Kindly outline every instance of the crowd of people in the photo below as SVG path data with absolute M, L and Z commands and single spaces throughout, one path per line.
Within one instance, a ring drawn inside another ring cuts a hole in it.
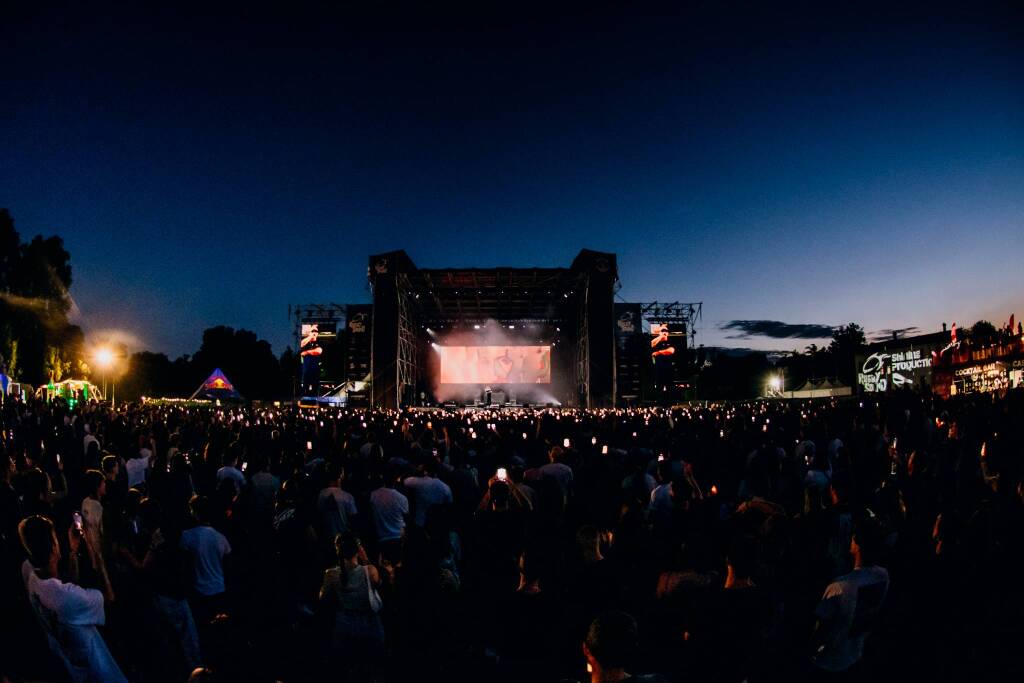
M 0 672 L 10 680 L 141 681 L 336 681 L 703 681 L 1024 679 L 1016 652 L 1024 595 L 1019 578 L 1024 530 L 1022 487 L 1024 392 L 939 399 L 917 393 L 809 401 L 771 401 L 614 410 L 300 410 L 286 406 L 109 405 L 7 400 L 0 409 L 0 558 L 2 562 Z

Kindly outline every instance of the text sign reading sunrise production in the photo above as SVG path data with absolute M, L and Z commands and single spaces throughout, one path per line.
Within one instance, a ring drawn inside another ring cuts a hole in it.
M 551 380 L 551 346 L 439 346 L 435 347 L 441 358 L 441 384 L 548 384 Z

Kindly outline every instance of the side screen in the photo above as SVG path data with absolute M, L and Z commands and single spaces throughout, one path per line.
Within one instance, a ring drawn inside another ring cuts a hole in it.
M 304 396 L 320 396 L 323 383 L 330 384 L 338 380 L 333 375 L 341 371 L 333 367 L 338 364 L 334 353 L 337 336 L 335 322 L 316 322 L 308 321 L 301 323 L 299 333 L 299 344 L 302 367 L 302 391 Z

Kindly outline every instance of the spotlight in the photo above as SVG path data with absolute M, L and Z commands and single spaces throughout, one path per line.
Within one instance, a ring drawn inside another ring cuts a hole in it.
M 113 351 L 110 349 L 105 347 L 99 349 L 95 352 L 94 359 L 97 365 L 102 368 L 105 369 L 111 366 L 115 359 Z
M 510 325 L 512 324 L 508 325 L 508 329 L 515 329 L 515 325 Z
M 474 324 L 473 327 L 475 330 L 479 330 L 480 329 L 480 325 L 478 324 Z

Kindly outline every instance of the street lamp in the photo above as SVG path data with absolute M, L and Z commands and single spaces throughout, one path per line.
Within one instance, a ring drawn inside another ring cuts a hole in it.
M 101 347 L 94 352 L 94 360 L 96 364 L 102 371 L 104 397 L 106 397 L 107 388 L 106 377 L 106 372 L 113 364 L 115 360 L 115 356 L 113 350 L 108 347 Z M 113 395 L 113 385 L 111 388 L 111 399 L 112 407 L 114 406 Z

